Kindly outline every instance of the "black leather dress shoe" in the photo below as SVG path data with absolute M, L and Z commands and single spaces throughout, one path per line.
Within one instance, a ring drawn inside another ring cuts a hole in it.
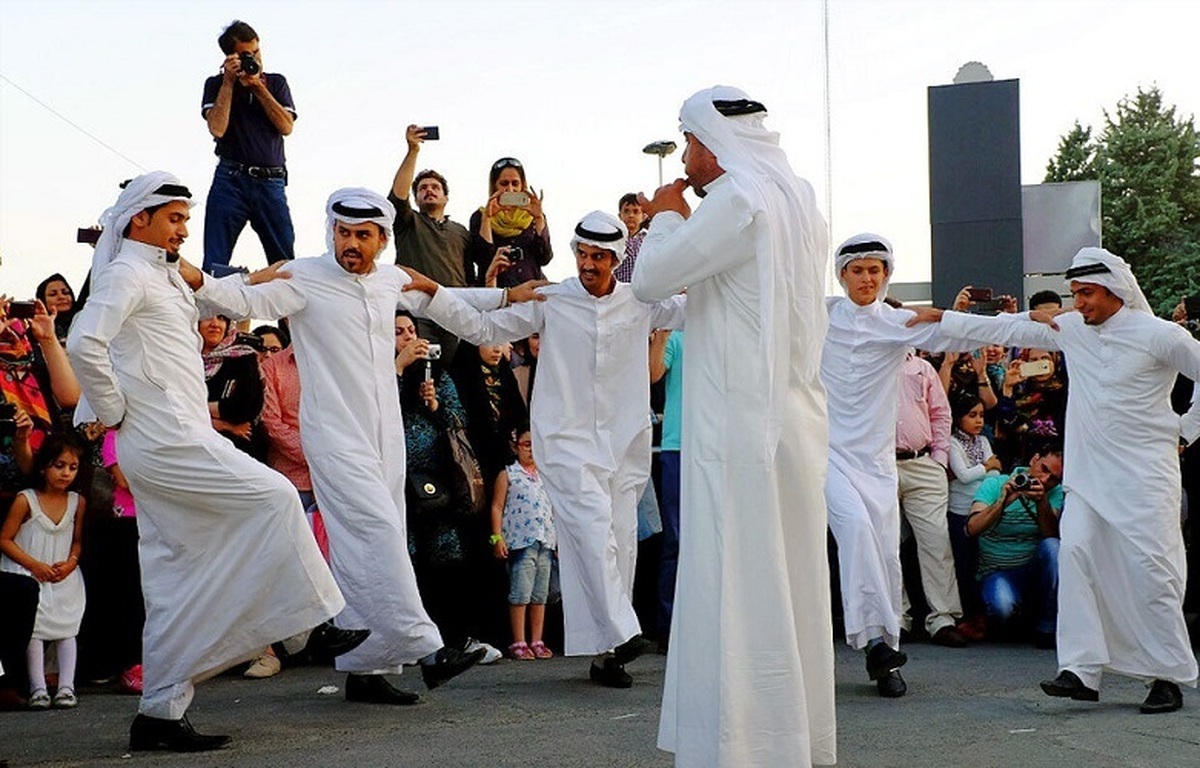
M 331 621 L 326 621 L 311 630 L 304 648 L 294 653 L 289 653 L 282 642 L 273 643 L 272 648 L 284 669 L 311 664 L 324 665 L 332 664 L 335 658 L 356 648 L 370 636 L 370 629 L 360 629 L 346 630 L 337 628 Z
M 614 649 L 613 656 L 617 663 L 623 666 L 635 660 L 642 655 L 653 651 L 656 646 L 640 634 L 634 636 Z
M 1040 682 L 1040 686 L 1044 693 L 1051 696 L 1069 698 L 1079 701 L 1095 702 L 1099 700 L 1099 692 L 1084 685 L 1078 676 L 1067 670 L 1063 670 L 1055 679 Z
M 419 695 L 415 693 L 397 689 L 382 675 L 373 674 L 367 675 L 348 674 L 345 689 L 345 699 L 352 702 L 403 706 L 416 704 L 419 700 Z
M 1151 714 L 1171 712 L 1180 709 L 1183 703 L 1181 691 L 1176 683 L 1160 679 L 1155 679 L 1152 684 L 1149 693 L 1140 708 L 1141 713 Z
M 487 652 L 487 648 L 481 647 L 472 652 L 467 652 L 444 646 L 436 653 L 435 664 L 421 664 L 422 678 L 427 688 L 431 690 L 473 666 L 483 659 Z
M 615 657 L 605 657 L 602 663 L 592 662 L 589 669 L 589 676 L 592 681 L 606 687 L 627 689 L 632 687 L 632 677 L 626 672 L 621 664 L 616 661 Z
M 898 670 L 893 670 L 876 681 L 878 694 L 882 697 L 889 698 L 898 698 L 904 696 L 907 690 L 907 686 Z
M 303 652 L 316 664 L 323 664 L 332 663 L 333 659 L 356 648 L 366 640 L 372 632 L 368 629 L 339 629 L 330 622 L 325 622 L 312 630 Z
M 151 751 L 196 752 L 216 750 L 225 746 L 231 741 L 228 735 L 204 735 L 195 731 L 186 716 L 178 720 L 169 720 L 149 717 L 143 714 L 138 714 L 131 725 L 129 751 Z
M 907 661 L 907 657 L 905 653 L 891 648 L 884 643 L 879 643 L 866 654 L 866 669 L 871 680 L 879 680 L 889 673 L 902 667 Z

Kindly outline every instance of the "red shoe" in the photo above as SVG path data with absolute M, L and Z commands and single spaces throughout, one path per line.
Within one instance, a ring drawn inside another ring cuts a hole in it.
M 119 687 L 122 692 L 141 695 L 143 691 L 143 672 L 141 664 L 137 664 L 123 672 L 120 678 Z
M 971 642 L 979 642 L 985 639 L 987 635 L 987 627 L 986 618 L 982 616 L 967 618 L 958 624 L 957 628 L 962 635 Z
M 554 656 L 553 652 L 544 644 L 544 642 L 539 640 L 530 644 L 529 648 L 536 659 L 548 659 Z
M 509 655 L 512 659 L 519 660 L 534 660 L 536 657 L 530 647 L 524 642 L 517 642 L 510 645 L 508 649 Z

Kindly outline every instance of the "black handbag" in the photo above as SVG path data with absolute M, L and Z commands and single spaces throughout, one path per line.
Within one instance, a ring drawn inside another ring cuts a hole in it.
M 448 486 L 431 473 L 421 470 L 409 470 L 407 475 L 406 482 L 410 504 L 414 507 L 413 511 L 422 514 L 435 514 L 445 512 L 450 505 L 451 497 Z
M 478 462 L 468 439 L 465 429 L 458 420 L 454 419 L 453 423 L 445 432 L 447 450 L 450 460 L 447 466 L 456 493 L 469 507 L 472 512 L 479 513 L 483 511 L 486 500 L 483 476 Z

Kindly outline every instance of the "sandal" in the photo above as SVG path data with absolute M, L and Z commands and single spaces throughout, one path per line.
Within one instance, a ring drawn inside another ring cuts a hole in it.
M 53 699 L 53 707 L 57 709 L 68 709 L 76 707 L 78 702 L 77 697 L 73 690 L 69 688 L 60 688 L 56 693 Z
M 526 642 L 517 642 L 510 645 L 508 649 L 509 656 L 516 660 L 533 660 L 537 657 Z
M 554 656 L 553 652 L 547 647 L 543 641 L 539 640 L 534 642 L 529 645 L 530 650 L 536 659 L 548 659 Z
M 34 711 L 48 710 L 51 706 L 51 699 L 47 689 L 38 689 L 31 694 L 28 700 L 27 705 L 28 709 Z

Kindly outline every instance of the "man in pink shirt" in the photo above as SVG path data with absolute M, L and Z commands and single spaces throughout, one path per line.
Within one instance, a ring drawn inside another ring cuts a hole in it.
M 901 512 L 908 522 L 917 543 L 921 580 L 930 611 L 925 620 L 925 627 L 933 643 L 950 647 L 965 647 L 966 639 L 956 627 L 962 612 L 947 525 L 948 487 L 946 469 L 952 418 L 948 401 L 935 368 L 910 350 L 902 367 L 896 427 L 896 459 Z M 908 594 L 905 590 L 903 624 L 910 623 Z

